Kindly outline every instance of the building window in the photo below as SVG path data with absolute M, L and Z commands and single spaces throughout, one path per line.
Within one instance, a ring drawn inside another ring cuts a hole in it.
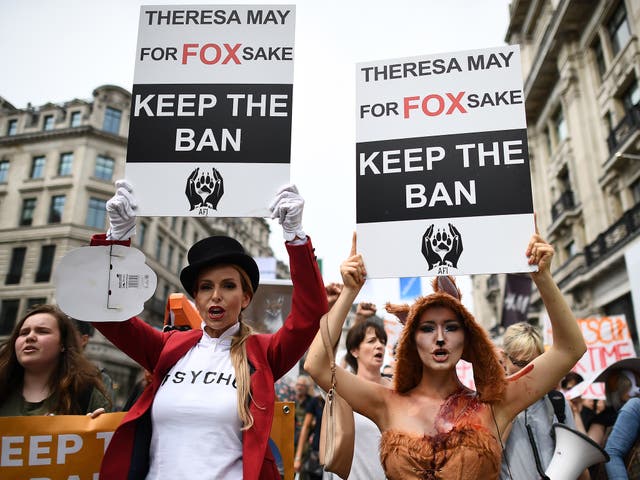
M 634 80 L 632 84 L 626 89 L 621 98 L 624 106 L 625 112 L 629 112 L 637 105 L 640 100 L 640 89 L 639 91 L 637 80 Z
M 12 119 L 8 121 L 7 134 L 8 136 L 12 136 L 17 134 L 17 130 L 18 120 L 16 119 Z
M 571 258 L 578 253 L 575 241 L 571 240 L 573 241 L 571 241 L 565 245 L 565 250 L 566 256 L 567 258 Z
M 83 114 L 79 111 L 75 111 L 71 113 L 70 127 L 77 127 L 81 125 L 82 115 Z
M 632 183 L 630 187 L 634 201 L 635 205 L 640 203 L 640 178 Z
M 181 226 L 181 234 L 182 238 L 184 238 L 187 228 L 187 220 L 185 219 L 183 219 Z
M 39 305 L 43 305 L 47 303 L 47 301 L 46 297 L 38 297 L 34 298 L 31 298 L 27 299 L 27 304 L 26 306 L 28 311 L 35 307 Z
M 99 229 L 103 229 L 105 225 L 106 213 L 106 201 L 98 198 L 90 197 L 87 214 L 85 225 Z
M 170 290 L 169 285 L 165 284 L 163 288 L 163 295 L 165 305 L 167 302 L 168 304 Z
M 142 248 L 144 246 L 144 242 L 146 237 L 147 228 L 147 224 L 144 222 L 140 222 L 139 227 L 137 230 L 138 245 Z
M 60 223 L 62 218 L 65 202 L 65 196 L 63 195 L 52 196 L 51 205 L 49 213 L 48 223 Z
M 58 170 L 58 175 L 63 176 L 72 175 L 73 153 L 71 152 L 61 153 L 60 160 Z
M 18 247 L 12 249 L 12 252 L 9 269 L 5 280 L 5 284 L 19 284 L 22 274 L 26 252 L 26 247 Z
M 105 111 L 103 130 L 114 134 L 118 134 L 120 129 L 120 124 L 122 111 L 109 107 L 107 107 Z
M 44 117 L 43 128 L 43 130 L 46 131 L 53 130 L 54 126 L 54 116 L 52 115 L 48 115 Z
M 32 158 L 32 164 L 30 178 L 35 179 L 44 177 L 45 160 L 45 156 L 40 156 Z
M 156 240 L 156 250 L 155 255 L 156 253 L 156 257 L 159 261 L 161 258 L 161 256 L 163 244 L 163 238 L 159 236 L 158 236 Z
M 9 335 L 17 321 L 17 317 L 19 308 L 20 299 L 3 299 L 0 304 L 0 335 Z
M 177 274 L 179 275 L 181 272 L 183 265 L 184 259 L 184 255 L 183 253 L 179 253 L 177 259 Z
M 34 213 L 36 206 L 36 198 L 27 198 L 23 200 L 23 204 L 21 213 L 20 218 L 20 226 L 28 226 L 32 225 Z
M 96 159 L 96 163 L 95 167 L 94 176 L 99 179 L 107 181 L 111 181 L 113 176 L 114 164 L 114 159 L 104 156 L 98 155 Z
M 167 262 L 167 268 L 170 270 L 173 259 L 174 251 L 174 247 L 173 245 L 169 245 L 168 247 Z
M 625 47 L 631 37 L 631 34 L 627 18 L 625 6 L 623 1 L 621 1 L 618 7 L 609 21 L 607 25 L 607 28 L 611 42 L 613 52 L 614 56 Z
M 5 160 L 1 160 L 3 161 L 0 161 L 0 183 L 6 183 L 8 178 L 9 165 L 9 161 Z
M 50 280 L 54 257 L 56 245 L 46 245 L 42 246 L 39 264 L 38 267 L 35 278 L 35 282 L 47 282 Z
M 567 136 L 567 128 L 562 108 L 561 106 L 557 111 L 553 118 L 553 123 L 555 130 L 557 140 L 558 144 L 565 140 Z
M 602 45 L 599 38 L 594 45 L 593 50 L 596 63 L 600 77 L 603 77 L 606 72 L 606 64 L 603 50 Z

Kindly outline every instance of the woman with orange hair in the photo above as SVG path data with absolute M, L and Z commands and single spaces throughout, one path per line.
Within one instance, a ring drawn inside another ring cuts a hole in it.
M 535 232 L 526 249 L 529 265 L 538 265 L 538 272 L 531 274 L 549 314 L 553 328 L 553 346 L 512 377 L 506 377 L 494 347 L 487 334 L 460 301 L 460 293 L 451 277 L 439 277 L 433 282 L 435 293 L 417 299 L 412 306 L 387 306 L 387 310 L 407 320 L 398 344 L 397 361 L 392 389 L 358 377 L 340 368 L 336 368 L 336 390 L 356 411 L 368 417 L 377 424 L 382 434 L 380 444 L 381 462 L 388 479 L 441 479 L 454 480 L 497 479 L 499 475 L 504 431 L 518 413 L 551 390 L 573 366 L 587 349 L 576 321 L 551 275 L 550 265 L 554 249 Z M 341 266 L 344 287 L 338 300 L 329 313 L 329 327 L 332 338 L 338 338 L 344 318 L 365 280 L 366 271 L 362 257 L 356 253 L 355 235 L 351 255 Z M 305 368 L 323 389 L 329 389 L 331 379 L 328 357 L 318 334 L 307 356 Z M 456 365 L 461 358 L 473 363 L 476 392 L 464 387 L 457 376 Z

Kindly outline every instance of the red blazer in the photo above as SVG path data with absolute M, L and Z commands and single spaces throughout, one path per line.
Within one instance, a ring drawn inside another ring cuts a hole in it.
M 310 240 L 303 245 L 286 245 L 289 254 L 291 277 L 294 286 L 291 311 L 282 328 L 274 334 L 254 334 L 247 341 L 247 352 L 251 375 L 250 386 L 253 399 L 249 407 L 254 419 L 254 425 L 243 433 L 243 479 L 248 480 L 279 480 L 280 478 L 268 441 L 273 418 L 275 397 L 274 382 L 291 369 L 307 350 L 319 328 L 319 320 L 328 309 L 326 294 Z M 151 436 L 150 410 L 156 393 L 165 375 L 176 362 L 199 341 L 203 330 L 160 332 L 135 316 L 126 322 L 102 322 L 92 324 L 121 350 L 146 369 L 152 372 L 152 381 L 126 415 L 114 434 L 104 456 L 101 467 L 100 478 L 106 480 L 119 480 L 144 478 L 149 468 L 149 444 Z M 104 244 L 100 236 L 95 236 L 91 244 Z

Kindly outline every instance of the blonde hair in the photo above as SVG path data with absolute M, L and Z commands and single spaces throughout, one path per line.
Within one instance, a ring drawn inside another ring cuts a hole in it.
M 525 322 L 521 322 L 512 325 L 507 328 L 504 334 L 503 341 L 503 349 L 506 354 L 517 359 L 525 359 L 529 361 L 544 353 L 544 349 L 542 337 L 538 330 L 531 324 Z
M 254 420 L 249 407 L 252 400 L 250 389 L 250 374 L 246 346 L 246 341 L 249 336 L 253 334 L 253 330 L 247 325 L 240 321 L 240 328 L 238 332 L 232 339 L 232 343 L 230 353 L 232 363 L 236 374 L 237 390 L 237 407 L 239 416 L 243 426 L 241 430 L 247 430 L 253 426 Z

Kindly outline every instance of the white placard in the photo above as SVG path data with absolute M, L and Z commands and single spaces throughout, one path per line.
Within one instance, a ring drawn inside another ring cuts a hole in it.
M 76 319 L 91 322 L 124 321 L 142 312 L 145 303 L 154 293 L 157 285 L 157 276 L 146 263 L 146 258 L 142 252 L 134 248 L 117 245 L 83 247 L 72 250 L 65 255 L 57 266 L 54 281 L 56 292 L 56 300 L 61 309 L 68 315 Z
M 357 64 L 356 149 L 356 194 L 358 246 L 365 258 L 369 277 L 456 275 L 531 271 L 524 253 L 534 227 L 525 112 L 519 47 L 509 46 L 489 49 L 363 63 Z
M 133 185 L 140 205 L 139 215 L 163 216 L 248 217 L 267 216 L 269 204 L 278 189 L 289 182 L 293 80 L 295 5 L 159 5 L 141 7 L 127 154 L 126 177 Z

